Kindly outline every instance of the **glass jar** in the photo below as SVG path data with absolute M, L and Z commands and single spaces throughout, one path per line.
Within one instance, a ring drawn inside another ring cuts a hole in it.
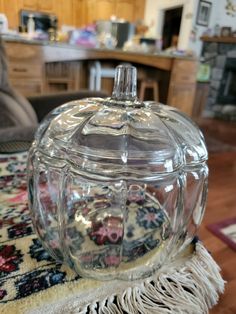
M 136 86 L 137 76 L 135 67 L 127 65 L 117 67 L 113 94 L 109 99 L 91 98 L 70 102 L 57 108 L 48 115 L 40 125 L 30 151 L 28 161 L 28 181 L 29 201 L 34 227 L 43 245 L 54 258 L 69 265 L 82 276 L 104 280 L 117 279 L 131 280 L 149 276 L 191 241 L 202 218 L 206 201 L 208 169 L 206 164 L 207 152 L 202 134 L 196 125 L 186 116 L 174 108 L 152 102 L 140 102 L 136 95 Z

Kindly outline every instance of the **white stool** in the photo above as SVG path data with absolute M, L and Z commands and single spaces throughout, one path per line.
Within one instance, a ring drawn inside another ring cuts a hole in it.
M 95 61 L 90 67 L 89 87 L 90 90 L 100 91 L 101 89 L 101 79 L 104 78 L 114 78 L 115 76 L 115 69 L 102 67 L 100 62 L 99 61 Z

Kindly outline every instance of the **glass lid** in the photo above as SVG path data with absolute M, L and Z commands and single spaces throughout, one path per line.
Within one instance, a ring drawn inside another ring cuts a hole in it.
M 111 176 L 118 175 L 125 176 L 130 174 L 141 175 L 147 174 L 151 176 L 161 173 L 167 173 L 175 171 L 184 166 L 199 163 L 207 159 L 207 152 L 202 134 L 198 128 L 192 123 L 190 119 L 171 107 L 151 102 L 140 102 L 137 97 L 137 76 L 136 69 L 129 65 L 122 65 L 117 67 L 113 92 L 111 98 L 90 98 L 71 102 L 62 106 L 51 113 L 40 128 L 36 136 L 36 142 L 40 150 L 46 155 L 77 164 L 85 171 L 94 172 L 99 168 L 102 174 Z

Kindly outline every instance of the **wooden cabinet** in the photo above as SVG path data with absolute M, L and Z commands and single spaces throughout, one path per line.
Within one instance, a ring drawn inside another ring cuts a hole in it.
M 59 22 L 60 25 L 64 25 L 62 24 L 69 25 L 73 25 L 73 13 L 72 4 L 72 0 L 60 0 L 62 1 L 58 1 L 58 4 L 60 12 L 58 16 Z
M 71 61 L 70 61 L 68 62 L 57 62 L 47 63 L 45 66 L 45 74 L 46 92 L 72 90 L 77 90 L 80 88 L 79 83 L 80 61 L 75 62 Z
M 135 1 L 134 2 L 134 13 L 133 18 L 134 22 L 138 20 L 143 20 L 144 18 L 144 14 L 146 1 L 144 0 L 137 0 Z
M 85 13 L 86 15 L 85 6 L 85 2 L 82 0 L 72 0 L 72 6 L 73 18 L 72 16 L 73 21 L 73 25 L 77 27 L 80 27 L 85 25 L 86 23 L 86 18 Z
M 193 60 L 175 59 L 173 63 L 172 73 L 171 74 L 170 83 L 167 102 L 168 105 L 175 107 L 191 116 L 192 116 L 195 96 L 196 82 L 197 67 L 197 63 Z
M 10 28 L 17 28 L 19 25 L 19 13 L 20 9 L 44 12 L 58 15 L 59 27 L 64 24 L 74 26 L 80 27 L 84 25 L 90 24 L 98 20 L 102 20 L 109 19 L 113 15 L 131 22 L 133 22 L 144 18 L 145 0 L 0 0 L 0 12 L 5 13 L 8 19 Z
M 19 7 L 26 10 L 39 11 L 44 12 L 53 13 L 54 7 L 54 0 L 18 0 Z M 15 2 L 17 2 L 16 0 Z
M 5 44 L 6 50 L 9 66 L 9 78 L 12 85 L 22 94 L 26 96 L 43 93 L 44 87 L 44 81 L 45 83 L 44 74 L 44 64 L 42 55 L 42 51 L 39 46 L 29 45 L 23 45 L 19 43 L 12 43 L 10 42 Z
M 21 7 L 19 1 L 15 0 L 6 0 L 8 1 L 1 0 L 0 5 L 0 12 L 4 13 L 7 16 L 8 20 L 9 27 L 15 29 L 18 27 L 19 23 L 19 11 Z
M 124 19 L 128 21 L 133 22 L 139 19 L 143 19 L 144 15 L 145 4 L 145 0 L 90 0 L 84 1 L 84 13 L 86 23 L 92 23 L 97 20 L 102 20 L 109 19 L 113 15 L 121 19 Z
M 39 80 L 29 79 L 31 80 L 19 79 L 11 79 L 11 83 L 18 92 L 27 97 L 28 96 L 30 96 L 42 94 L 42 86 L 40 81 Z
M 135 1 L 131 0 L 118 0 L 116 4 L 116 15 L 119 19 L 120 18 L 124 19 L 128 21 L 133 21 L 134 19 L 134 13 L 135 5 Z
M 206 105 L 208 96 L 209 94 L 209 87 L 210 83 L 208 82 L 198 82 L 197 84 L 195 97 L 193 110 L 192 115 L 195 118 L 199 118 L 201 117 Z
M 192 59 L 191 61 L 185 60 L 178 59 L 174 60 L 174 65 L 171 78 L 175 83 L 181 83 L 188 84 L 195 83 L 196 81 L 196 63 L 192 62 Z
M 79 26 L 93 23 L 97 20 L 104 20 L 109 19 L 113 15 L 119 18 L 122 18 L 128 21 L 133 22 L 144 18 L 144 13 L 146 0 L 79 0 L 74 0 L 72 6 L 73 6 L 74 18 L 73 17 L 74 25 Z
M 86 0 L 82 0 L 84 7 L 84 15 L 85 23 L 92 23 L 97 20 L 111 19 L 109 18 L 113 15 L 119 18 L 121 18 L 131 22 L 135 22 L 136 21 L 144 18 L 144 13 L 146 0 Z M 81 9 L 81 4 L 79 6 Z
M 61 1 L 54 0 L 53 9 L 54 7 L 53 12 L 58 18 L 58 26 L 60 27 L 63 25 L 76 26 L 80 26 L 84 25 L 84 0 L 59 0 Z M 83 16 L 83 21 L 81 20 L 80 16 Z
M 96 19 L 96 9 L 95 11 L 96 0 L 88 0 L 84 2 L 85 10 L 85 22 L 86 24 L 90 24 L 94 22 Z
M 29 79 L 33 78 L 36 79 L 40 79 L 42 75 L 42 71 L 41 66 L 36 64 L 32 64 L 29 66 L 28 67 L 25 63 L 17 61 L 14 61 L 9 64 L 9 76 L 15 79 L 20 79 L 23 77 Z
M 167 104 L 176 108 L 183 112 L 184 112 L 190 116 L 192 116 L 193 105 L 194 101 L 195 89 L 195 85 L 186 86 L 185 84 L 170 84 L 170 88 L 169 91 Z
M 190 116 L 194 115 L 193 107 L 195 95 L 196 83 L 197 60 L 192 59 L 176 58 L 154 55 L 139 54 L 121 51 L 92 49 L 81 49 L 64 45 L 44 45 L 28 44 L 17 42 L 6 42 L 5 44 L 9 67 L 9 78 L 15 88 L 25 95 L 39 94 L 45 91 L 72 89 L 77 90 L 88 87 L 88 61 L 93 60 L 101 60 L 105 66 L 109 58 L 109 66 L 113 67 L 120 62 L 134 62 L 139 64 L 139 68 L 143 68 L 144 74 L 147 70 L 150 78 L 150 72 L 157 76 L 161 74 L 160 86 L 165 83 L 165 87 L 161 88 L 160 95 L 162 97 L 161 101 L 179 109 Z M 162 77 L 167 77 L 164 81 Z M 166 88 L 166 93 L 162 93 Z
M 116 0 L 116 9 L 115 14 L 118 18 L 122 18 L 126 20 L 131 22 L 135 22 L 138 20 L 142 20 L 144 17 L 144 13 L 146 0 Z
M 98 0 L 100 1 L 96 1 L 96 7 L 95 11 L 96 17 L 97 20 L 102 19 L 110 19 L 111 16 L 115 14 L 115 1 L 111 0 Z
M 53 13 L 54 8 L 53 4 L 53 0 L 40 0 L 37 4 L 37 10 L 39 11 Z
M 38 0 L 23 0 L 19 1 L 23 9 L 36 11 L 38 6 Z
M 53 0 L 6 0 L 1 0 L 0 3 L 0 11 L 6 14 L 8 21 L 9 27 L 13 29 L 17 29 L 20 23 L 19 15 L 21 10 L 39 11 L 49 13 L 55 13 L 55 4 L 61 1 Z
M 111 15 L 115 15 L 116 3 L 114 0 L 87 0 L 85 3 L 85 8 L 86 22 L 89 24 L 93 23 L 98 20 L 103 20 L 110 19 Z

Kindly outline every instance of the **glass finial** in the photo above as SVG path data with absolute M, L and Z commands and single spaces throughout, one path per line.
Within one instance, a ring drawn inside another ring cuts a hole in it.
M 135 100 L 137 97 L 137 72 L 136 68 L 130 65 L 118 65 L 116 69 L 114 85 L 112 96 L 113 99 L 120 100 Z

